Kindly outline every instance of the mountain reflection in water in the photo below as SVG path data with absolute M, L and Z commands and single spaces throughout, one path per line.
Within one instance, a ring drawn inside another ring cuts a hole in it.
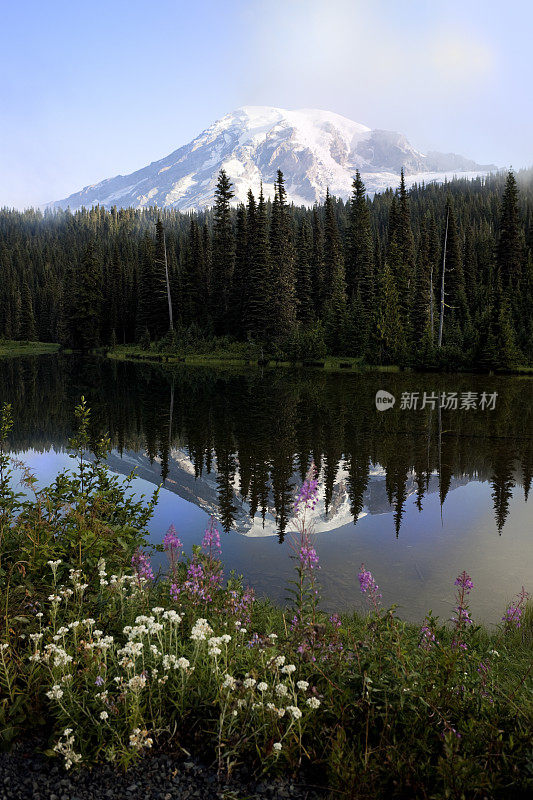
M 532 379 L 520 377 L 394 373 L 338 374 L 280 369 L 267 371 L 252 369 L 244 373 L 187 367 L 169 369 L 97 359 L 84 360 L 60 355 L 0 362 L 0 402 L 11 402 L 16 423 L 11 442 L 13 450 L 59 451 L 66 448 L 72 431 L 74 407 L 83 393 L 91 408 L 94 437 L 108 431 L 115 448 L 108 461 L 112 471 L 127 474 L 134 465 L 139 476 L 155 484 L 163 482 L 166 488 L 218 516 L 224 528 L 252 536 L 278 534 L 282 539 L 290 520 L 295 493 L 312 460 L 320 471 L 321 495 L 315 514 L 315 531 L 333 530 L 369 515 L 392 512 L 392 534 L 400 536 L 407 500 L 413 496 L 421 513 L 427 496 L 436 493 L 443 508 L 450 490 L 473 481 L 488 481 L 492 488 L 492 508 L 497 531 L 503 531 L 514 486 L 520 486 L 527 501 L 533 467 Z M 403 392 L 498 392 L 495 410 L 402 410 L 398 401 L 390 411 L 376 412 L 375 393 L 381 388 L 400 398 Z

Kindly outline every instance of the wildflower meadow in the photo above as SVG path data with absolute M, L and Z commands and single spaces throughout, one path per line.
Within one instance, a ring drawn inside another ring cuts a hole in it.
M 308 515 L 316 503 L 318 484 L 313 464 L 295 500 L 291 552 L 295 570 L 287 607 L 279 607 L 256 595 L 241 577 L 223 570 L 223 542 L 215 518 L 210 518 L 202 541 L 187 554 L 174 525 L 161 538 L 167 568 L 154 575 L 145 529 L 158 498 L 133 500 L 130 478 L 120 481 L 105 470 L 106 439 L 89 446 L 89 411 L 83 401 L 76 410 L 80 430 L 72 442 L 75 470 L 60 474 L 51 486 L 38 489 L 35 478 L 21 467 L 24 492 L 15 492 L 5 441 L 12 423 L 8 405 L 2 411 L 0 438 L 0 743 L 3 748 L 37 730 L 48 756 L 59 759 L 66 770 L 84 769 L 103 759 L 123 769 L 160 748 L 176 754 L 178 768 L 183 753 L 193 752 L 216 764 L 221 776 L 245 761 L 256 774 L 303 774 L 337 798 L 528 798 L 533 796 L 533 614 L 524 588 L 502 613 L 500 624 L 490 631 L 471 618 L 468 601 L 475 588 L 475 577 L 462 572 L 454 582 L 454 614 L 446 621 L 428 614 L 420 627 L 400 620 L 393 608 L 384 607 L 379 584 L 379 566 L 362 565 L 353 574 L 369 607 L 366 614 L 325 614 L 320 605 L 320 561 Z

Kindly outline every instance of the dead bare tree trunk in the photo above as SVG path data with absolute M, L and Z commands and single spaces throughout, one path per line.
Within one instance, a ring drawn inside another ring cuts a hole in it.
M 164 259 L 166 281 L 167 295 L 169 315 L 169 329 L 173 331 L 173 314 L 171 297 L 169 275 L 167 255 L 166 242 L 165 234 L 163 231 L 163 237 Z
M 440 315 L 438 343 L 438 348 L 441 348 L 442 344 L 443 328 L 445 301 L 445 279 L 446 257 L 448 229 L 449 213 L 449 206 L 447 210 L 444 246 L 441 284 Z
M 433 348 L 434 338 L 434 301 L 433 278 L 433 262 L 431 262 L 430 267 L 430 331 L 431 345 Z

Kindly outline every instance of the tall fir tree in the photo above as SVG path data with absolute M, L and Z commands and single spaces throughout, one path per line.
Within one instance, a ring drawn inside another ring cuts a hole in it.
M 217 185 L 215 191 L 212 263 L 213 280 L 211 309 L 216 333 L 221 334 L 225 333 L 229 326 L 229 317 L 235 259 L 235 238 L 230 210 L 230 202 L 234 195 L 231 182 L 223 168 L 219 174 Z
M 275 194 L 272 206 L 270 230 L 271 297 L 271 335 L 273 339 L 287 337 L 293 332 L 296 321 L 295 272 L 295 257 L 292 236 L 292 223 L 287 205 L 283 174 L 278 168 L 276 180 L 274 184 Z
M 94 244 L 91 240 L 85 248 L 80 264 L 75 273 L 75 287 L 70 316 L 70 322 L 74 347 L 85 352 L 100 345 L 100 335 L 102 300 L 102 267 Z
M 22 340 L 35 341 L 36 337 L 36 332 L 35 317 L 33 307 L 33 303 L 29 285 L 25 278 L 22 283 L 21 302 L 20 327 L 20 336 Z
M 524 230 L 520 216 L 518 201 L 518 188 L 514 174 L 511 170 L 507 176 L 506 183 L 501 205 L 496 260 L 497 266 L 503 290 L 509 288 L 517 291 L 520 287 L 524 263 L 525 248 L 524 235 Z
M 305 219 L 301 224 L 298 236 L 298 241 L 296 250 L 297 254 L 297 279 L 296 283 L 297 307 L 297 312 L 298 320 L 304 328 L 311 325 L 315 317 L 311 266 L 312 262 L 313 252 L 312 231 L 308 222 Z
M 244 327 L 249 337 L 264 342 L 270 329 L 271 276 L 268 219 L 262 185 L 256 209 L 253 195 L 249 194 L 248 198 L 249 242 L 250 261 L 248 270 L 249 280 L 246 309 L 243 315 Z
M 332 354 L 342 354 L 345 347 L 346 306 L 346 293 L 343 257 L 340 239 L 332 197 L 327 190 L 325 205 L 324 246 L 324 269 L 327 280 L 326 299 L 324 309 L 324 322 L 327 347 Z

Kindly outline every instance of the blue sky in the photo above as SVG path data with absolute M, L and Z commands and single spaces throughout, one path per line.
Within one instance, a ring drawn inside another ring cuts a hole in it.
M 181 0 L 91 0 L 35 2 L 2 0 L 0 34 L 0 204 L 22 208 L 63 197 L 90 183 L 139 168 L 186 143 L 217 118 L 242 105 L 272 105 L 290 108 L 313 107 L 335 111 L 372 127 L 402 131 L 418 148 L 459 152 L 478 161 L 517 167 L 533 165 L 533 59 L 532 54 L 533 6 L 524 0 L 441 2 L 430 0 L 229 0 L 185 2 Z

